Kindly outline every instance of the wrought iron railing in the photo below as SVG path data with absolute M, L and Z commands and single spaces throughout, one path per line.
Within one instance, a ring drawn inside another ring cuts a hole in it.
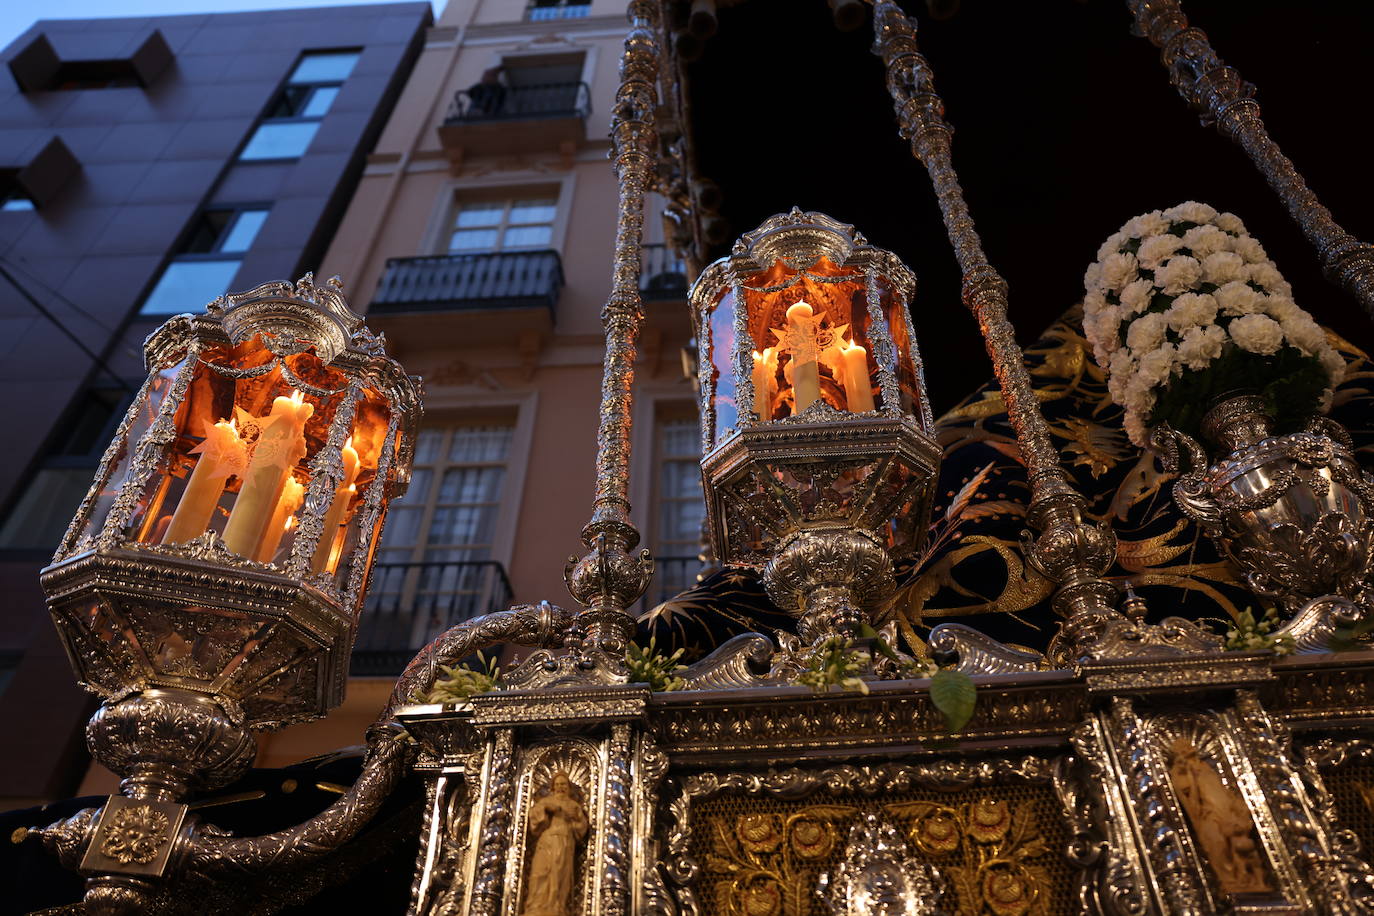
M 560 257 L 555 250 L 413 257 L 389 259 L 370 307 L 371 313 L 477 308 L 518 308 L 544 306 L 552 312 L 564 283 Z
M 583 18 L 588 16 L 590 11 L 590 0 L 566 0 L 553 5 L 532 5 L 528 8 L 526 17 L 527 21 L 544 21 L 564 19 Z
M 698 577 L 705 568 L 699 556 L 684 557 L 680 556 L 656 556 L 654 577 L 649 588 L 641 600 L 642 610 L 648 610 L 696 585 Z
M 502 564 L 494 561 L 453 562 L 377 563 L 373 569 L 371 584 L 353 652 L 352 674 L 362 676 L 397 675 L 423 645 L 458 622 L 510 606 L 514 594 Z
M 579 117 L 585 119 L 591 114 L 591 100 L 589 86 L 583 82 L 556 83 L 509 86 L 494 84 L 480 84 L 458 92 L 445 119 L 445 125 L 482 121 L 536 119 L 563 117 Z
M 686 263 L 665 244 L 642 245 L 643 256 L 640 288 L 642 297 L 647 300 L 685 299 L 688 286 Z

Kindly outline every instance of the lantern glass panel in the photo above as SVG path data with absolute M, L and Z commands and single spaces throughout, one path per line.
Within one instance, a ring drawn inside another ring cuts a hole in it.
M 710 377 L 708 383 L 712 396 L 709 414 L 712 425 L 709 431 L 711 444 L 717 442 L 738 425 L 739 413 L 736 402 L 735 369 L 733 363 L 736 346 L 735 321 L 735 292 L 726 291 L 711 313 L 709 328 Z
M 924 419 L 924 409 L 921 403 L 924 390 L 924 382 L 919 365 L 919 355 L 912 333 L 912 327 L 906 303 L 902 297 L 894 292 L 892 284 L 880 274 L 875 281 L 879 292 L 880 310 L 885 319 L 887 329 L 896 351 L 897 358 L 896 375 L 903 412 L 912 414 Z

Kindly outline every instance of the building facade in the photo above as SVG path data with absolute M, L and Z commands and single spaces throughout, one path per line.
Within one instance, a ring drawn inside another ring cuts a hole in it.
M 426 2 L 277 11 L 101 20 L 40 21 L 0 53 L 0 323 L 4 328 L 2 377 L 12 396 L 13 421 L 0 465 L 0 576 L 6 597 L 0 620 L 0 722 L 11 751 L 1 765 L 0 809 L 71 793 L 85 767 L 81 736 L 93 703 L 76 685 L 43 606 L 37 578 L 82 494 L 112 428 L 142 376 L 141 340 L 168 315 L 196 309 L 223 293 L 316 268 L 417 55 L 432 14 Z

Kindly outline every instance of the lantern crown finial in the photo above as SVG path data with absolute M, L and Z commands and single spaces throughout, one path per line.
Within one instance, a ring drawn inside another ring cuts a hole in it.
M 789 212 L 771 217 L 754 230 L 740 237 L 733 249 L 734 255 L 744 255 L 764 264 L 782 261 L 795 270 L 809 268 L 822 256 L 840 264 L 850 257 L 855 248 L 867 246 L 867 240 L 851 226 L 822 213 L 802 211 L 794 205 Z
M 327 363 L 349 346 L 355 334 L 362 326 L 363 318 L 352 311 L 343 292 L 343 282 L 337 275 L 317 286 L 312 272 L 306 272 L 294 285 L 284 281 L 266 283 L 246 292 L 225 294 L 209 304 L 208 313 L 221 319 L 224 328 L 233 343 L 240 344 L 261 333 L 268 348 L 279 355 L 299 352 L 312 345 L 321 359 Z

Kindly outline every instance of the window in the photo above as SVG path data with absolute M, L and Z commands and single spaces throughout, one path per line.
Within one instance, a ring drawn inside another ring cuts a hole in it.
M 553 197 L 530 197 L 504 200 L 463 202 L 459 205 L 449 243 L 449 252 L 464 253 L 547 248 L 552 244 L 553 224 L 557 214 L 557 200 Z
M 590 7 L 590 0 L 531 0 L 526 17 L 528 21 L 543 21 L 561 19 L 583 18 L 589 15 Z
M 180 251 L 165 269 L 140 310 L 141 315 L 168 315 L 196 309 L 227 291 L 242 261 L 242 254 L 248 251 L 267 217 L 269 209 L 257 207 L 207 209 L 199 215 Z
M 655 498 L 654 553 L 659 569 L 654 585 L 657 604 L 694 585 L 701 566 L 699 559 L 705 508 L 701 485 L 700 456 L 700 428 L 697 420 L 686 407 L 660 416 L 656 424 L 655 461 Z
M 305 53 L 282 89 L 274 99 L 240 156 L 241 160 L 264 160 L 297 158 L 303 155 L 317 131 L 320 121 L 328 112 L 359 58 L 358 51 L 331 51 Z
M 0 548 L 52 550 L 57 546 L 78 506 L 91 484 L 93 473 L 131 397 L 127 390 L 116 388 L 89 389 L 66 415 L 57 429 L 59 437 L 49 448 L 41 466 L 20 495 L 0 529 Z
M 506 586 L 505 572 L 490 557 L 503 495 L 506 469 L 514 428 L 509 422 L 423 428 L 417 439 L 411 482 L 405 497 L 390 507 L 381 546 L 377 553 L 369 601 L 375 610 L 405 618 L 408 611 L 413 616 L 400 627 L 413 645 L 423 644 L 432 634 L 468 617 L 487 612 Z

